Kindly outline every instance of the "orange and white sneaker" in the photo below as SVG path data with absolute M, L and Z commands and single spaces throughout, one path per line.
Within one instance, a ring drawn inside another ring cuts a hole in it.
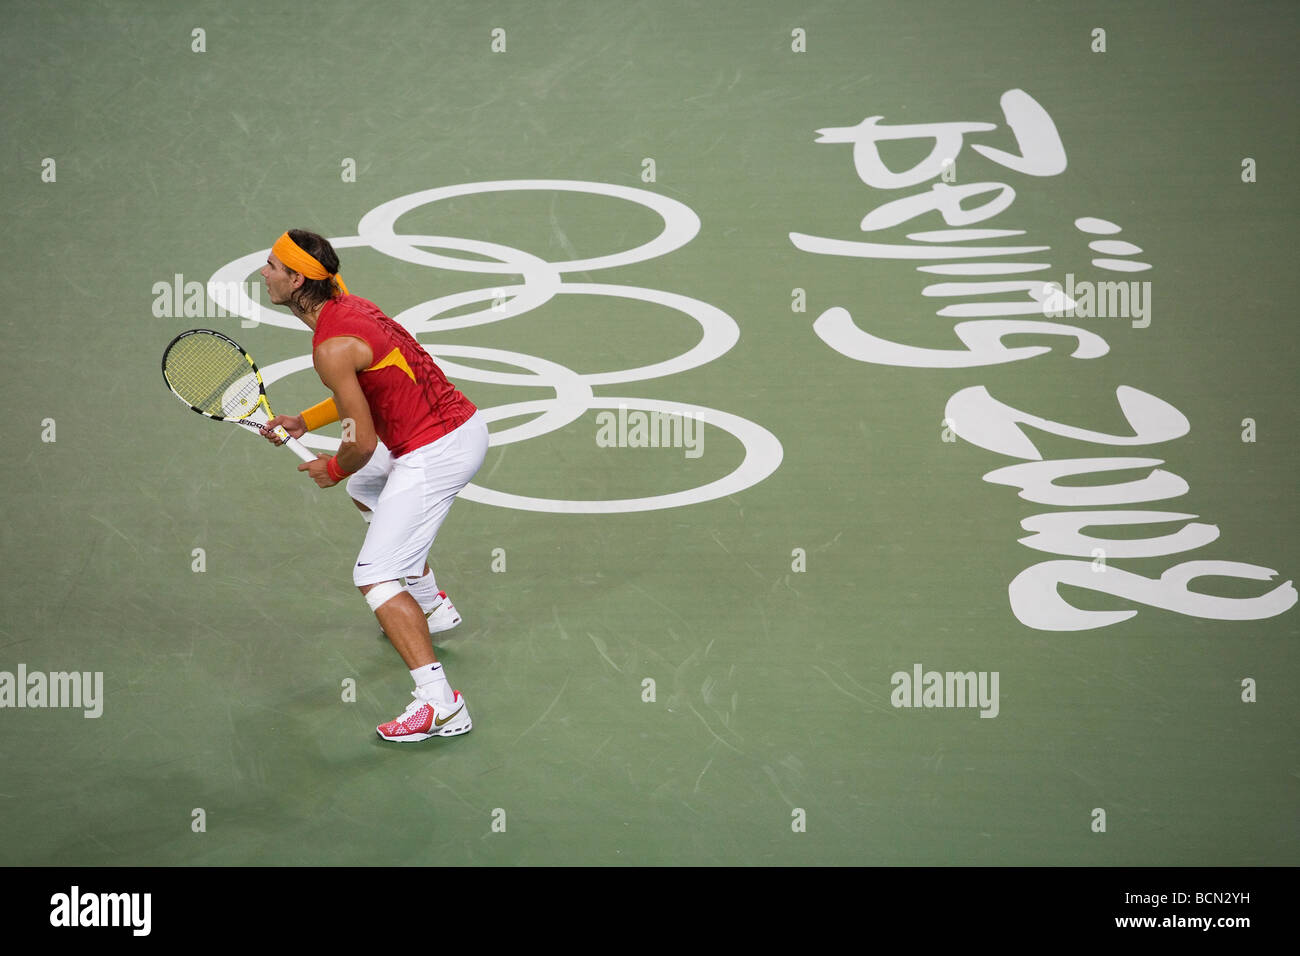
M 445 591 L 441 591 L 437 594 L 441 601 L 426 615 L 428 623 L 428 631 L 432 634 L 452 629 L 461 623 L 461 617 L 452 603 L 447 596 Z
M 453 736 L 471 731 L 472 724 L 465 700 L 459 691 L 454 691 L 453 701 L 449 704 L 422 699 L 415 691 L 411 693 L 415 699 L 396 720 L 377 726 L 377 733 L 385 740 L 404 742 L 424 740 L 436 736 Z

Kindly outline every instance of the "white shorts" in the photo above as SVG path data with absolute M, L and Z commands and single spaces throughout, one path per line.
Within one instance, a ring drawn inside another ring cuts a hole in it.
M 349 477 L 346 488 L 350 496 L 374 512 L 354 570 L 354 582 L 358 587 L 422 574 L 430 548 L 456 497 L 481 467 L 488 445 L 488 428 L 480 412 L 476 412 L 464 424 L 430 444 L 395 458 L 381 442 L 365 466 Z

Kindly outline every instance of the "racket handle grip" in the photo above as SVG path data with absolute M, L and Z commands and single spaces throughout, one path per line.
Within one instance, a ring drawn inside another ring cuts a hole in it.
M 299 441 L 291 436 L 282 426 L 277 426 L 273 431 L 299 458 L 305 462 L 315 461 L 318 455 L 310 450 Z

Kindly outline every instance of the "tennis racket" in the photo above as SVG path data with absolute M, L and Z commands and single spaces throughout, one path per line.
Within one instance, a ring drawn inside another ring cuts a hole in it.
M 250 355 L 229 337 L 212 330 L 196 329 L 181 333 L 168 344 L 162 359 L 163 377 L 172 393 L 194 411 L 214 420 L 228 422 L 261 432 L 261 427 L 273 417 L 260 371 Z M 315 461 L 318 456 L 278 425 L 273 432 L 304 461 Z

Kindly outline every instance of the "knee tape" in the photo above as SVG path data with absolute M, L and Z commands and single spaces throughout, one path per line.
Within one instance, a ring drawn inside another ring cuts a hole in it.
M 379 607 L 407 589 L 398 581 L 394 580 L 381 583 L 374 586 L 365 594 L 365 598 L 372 611 L 377 611 Z

